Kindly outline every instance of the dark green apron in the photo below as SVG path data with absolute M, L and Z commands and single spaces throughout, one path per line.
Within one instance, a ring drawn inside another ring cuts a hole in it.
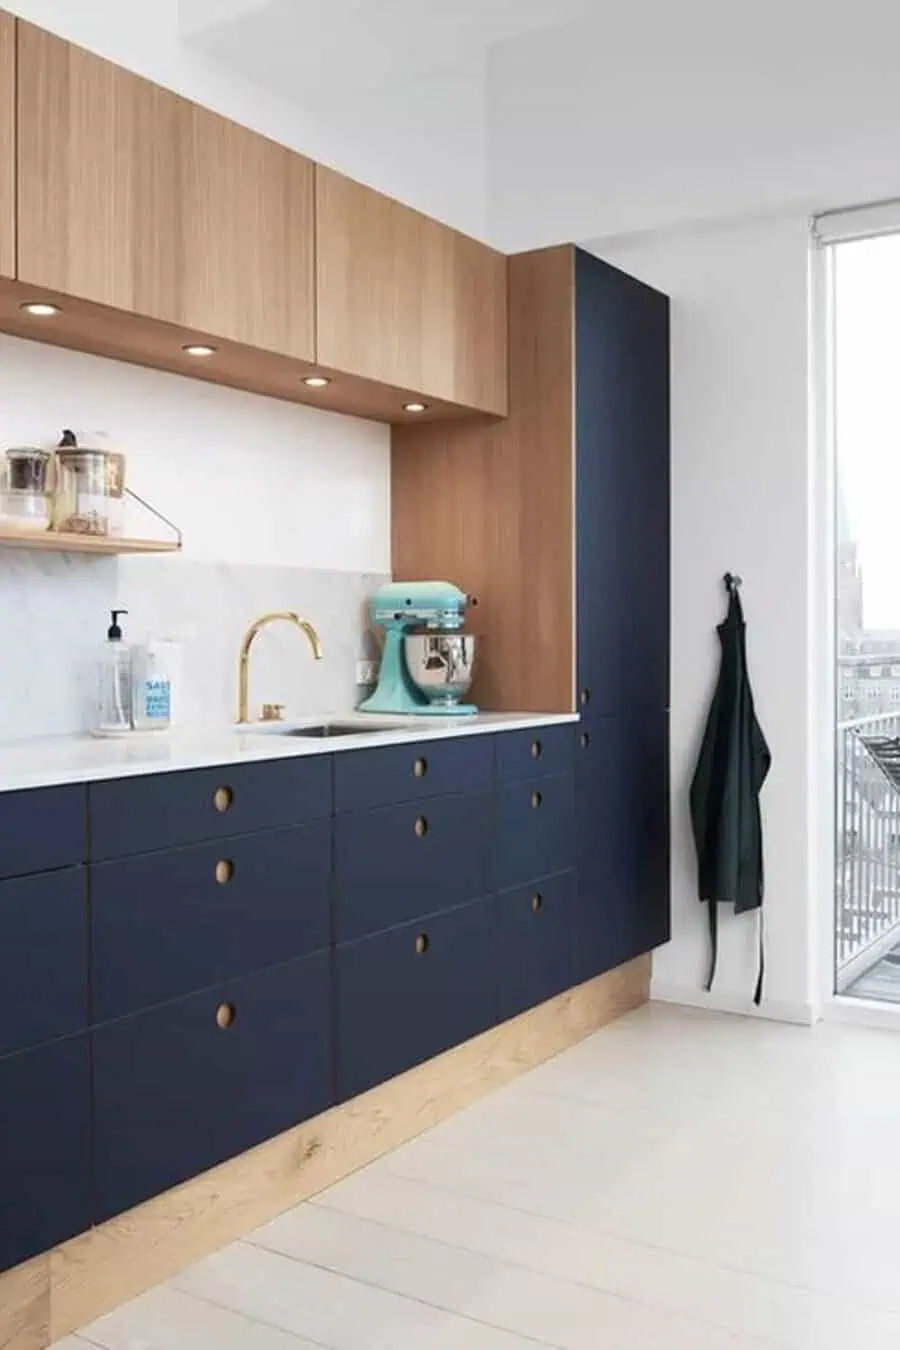
M 698 863 L 698 889 L 700 901 L 708 904 L 711 962 L 705 989 L 710 990 L 715 975 L 718 943 L 717 904 L 733 903 L 736 914 L 759 909 L 759 973 L 753 1002 L 761 1002 L 764 972 L 764 946 L 761 908 L 763 899 L 763 855 L 759 794 L 771 766 L 771 754 L 755 714 L 747 667 L 745 625 L 738 589 L 741 581 L 728 574 L 725 579 L 730 598 L 727 616 L 717 629 L 721 645 L 720 671 L 690 793 L 691 818 Z

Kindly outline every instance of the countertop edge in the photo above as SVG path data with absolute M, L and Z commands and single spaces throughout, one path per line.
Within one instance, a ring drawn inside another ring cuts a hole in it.
M 178 732 L 161 733 L 159 741 L 99 741 L 87 736 L 63 737 L 0 745 L 0 793 L 74 785 L 214 767 L 343 753 L 413 743 L 578 723 L 578 713 L 487 713 L 439 725 L 419 719 L 376 736 L 370 733 L 318 740 L 293 739 L 268 731 L 223 730 L 190 737 Z M 347 714 L 323 715 L 319 720 L 346 720 Z

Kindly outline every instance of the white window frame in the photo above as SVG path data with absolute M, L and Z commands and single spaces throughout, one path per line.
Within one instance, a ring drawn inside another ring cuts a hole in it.
M 835 726 L 840 719 L 837 682 L 836 509 L 836 455 L 833 399 L 834 325 L 833 297 L 834 275 L 834 244 L 900 234 L 900 199 L 820 214 L 810 220 L 810 425 L 812 474 L 809 518 L 812 584 L 811 604 L 813 637 L 810 674 L 809 768 L 812 799 L 810 855 L 812 892 L 829 898 L 817 907 L 815 964 L 819 975 L 817 1012 L 829 1020 L 900 1030 L 900 1005 L 886 1005 L 833 993 L 835 970 L 834 892 L 836 851 Z

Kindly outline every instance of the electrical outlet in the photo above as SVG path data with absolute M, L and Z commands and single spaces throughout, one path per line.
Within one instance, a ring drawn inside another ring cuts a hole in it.
M 375 684 L 378 678 L 379 664 L 376 660 L 361 659 L 356 662 L 356 683 L 359 685 L 368 685 Z

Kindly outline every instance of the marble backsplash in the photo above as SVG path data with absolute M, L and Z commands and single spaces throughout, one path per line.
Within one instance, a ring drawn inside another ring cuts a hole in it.
M 4 627 L 0 654 L 0 740 L 80 732 L 90 727 L 96 679 L 96 663 L 114 605 L 130 611 L 122 623 L 127 638 L 138 643 L 150 636 L 182 644 L 175 700 L 176 721 L 185 726 L 220 727 L 233 721 L 236 713 L 238 648 L 245 628 L 265 611 L 291 608 L 310 620 L 321 634 L 325 659 L 316 663 L 302 634 L 287 624 L 274 624 L 256 637 L 251 666 L 250 704 L 257 712 L 262 701 L 286 703 L 289 716 L 351 709 L 358 700 L 355 665 L 360 658 L 377 656 L 377 648 L 366 626 L 365 601 L 372 589 L 388 578 L 382 575 L 259 565 L 228 565 L 171 557 L 136 556 L 113 559 L 7 551 L 0 558 L 0 618 Z

